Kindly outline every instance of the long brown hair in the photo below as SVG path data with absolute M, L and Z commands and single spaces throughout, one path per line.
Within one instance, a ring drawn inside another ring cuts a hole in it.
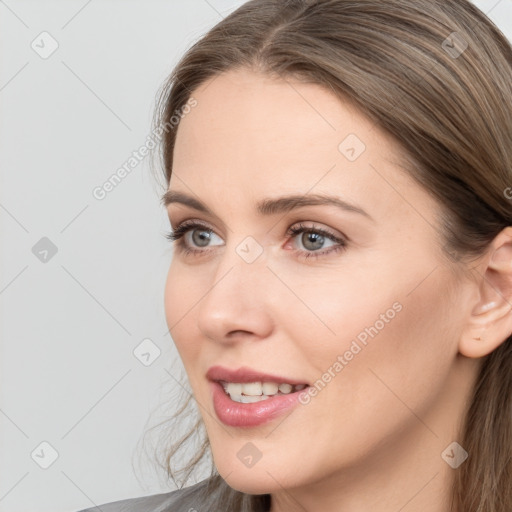
M 161 152 L 167 187 L 171 178 L 175 140 L 179 123 L 170 123 L 188 102 L 194 90 L 204 82 L 228 70 L 243 67 L 262 71 L 271 76 L 297 79 L 325 86 L 340 97 L 352 101 L 381 128 L 397 139 L 407 158 L 407 172 L 437 200 L 442 208 L 441 234 L 446 255 L 453 264 L 482 255 L 497 234 L 512 223 L 512 203 L 506 191 L 512 187 L 512 48 L 505 36 L 480 10 L 465 0 L 250 0 L 220 22 L 189 49 L 175 68 L 161 91 L 155 117 L 155 126 L 166 127 Z M 484 359 L 462 427 L 460 443 L 471 456 L 457 469 L 453 491 L 452 510 L 459 512 L 512 512 L 512 393 L 512 340 L 511 336 Z M 215 510 L 245 511 L 268 510 L 269 495 L 251 496 L 229 488 L 212 466 L 209 493 L 216 491 Z M 187 440 L 187 436 L 166 447 L 165 467 L 175 479 L 174 456 Z M 197 457 L 183 469 L 188 477 L 198 460 L 210 452 L 205 438 Z

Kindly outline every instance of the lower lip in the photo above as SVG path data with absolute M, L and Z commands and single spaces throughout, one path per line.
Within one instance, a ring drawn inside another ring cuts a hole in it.
M 276 395 L 262 401 L 253 403 L 241 403 L 233 401 L 225 392 L 221 384 L 217 382 L 210 382 L 213 394 L 213 403 L 215 411 L 219 419 L 225 424 L 229 426 L 240 427 L 251 427 L 260 425 L 269 422 L 299 404 L 299 398 L 301 394 L 307 392 L 307 387 L 300 391 L 284 395 Z

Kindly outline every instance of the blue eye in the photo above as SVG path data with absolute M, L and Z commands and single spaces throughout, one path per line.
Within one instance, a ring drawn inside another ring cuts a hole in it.
M 312 226 L 306 226 L 301 223 L 297 226 L 292 226 L 287 230 L 286 235 L 294 238 L 303 235 L 299 239 L 305 250 L 297 250 L 295 251 L 299 257 L 306 259 L 311 257 L 316 258 L 346 249 L 347 242 L 325 229 Z M 195 221 L 185 221 L 171 232 L 166 234 L 165 237 L 173 242 L 177 242 L 176 246 L 178 251 L 186 255 L 190 255 L 201 256 L 212 250 L 208 244 L 216 235 L 221 240 L 210 228 Z M 333 243 L 329 250 L 320 251 L 323 247 L 326 240 Z M 198 249 L 198 247 L 202 247 L 207 249 Z M 192 242 L 192 247 L 190 244 L 190 238 Z M 190 232 L 191 236 L 187 236 Z

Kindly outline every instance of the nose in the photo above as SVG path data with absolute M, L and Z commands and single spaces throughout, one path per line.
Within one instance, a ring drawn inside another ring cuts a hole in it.
M 265 259 L 263 254 L 255 261 L 248 263 L 234 250 L 226 250 L 208 286 L 208 290 L 198 306 L 198 328 L 206 337 L 218 343 L 231 344 L 243 338 L 263 339 L 271 334 L 274 325 L 272 313 L 272 275 L 266 267 Z

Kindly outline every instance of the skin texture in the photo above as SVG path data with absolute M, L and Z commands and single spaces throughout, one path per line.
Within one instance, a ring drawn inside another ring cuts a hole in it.
M 482 356 L 491 351 L 512 329 L 508 305 L 481 283 L 490 262 L 508 271 L 512 255 L 509 230 L 498 240 L 489 255 L 475 263 L 476 277 L 461 277 L 443 253 L 437 229 L 440 206 L 399 167 L 400 147 L 371 121 L 318 85 L 279 80 L 246 69 L 226 72 L 193 91 L 198 104 L 179 124 L 170 189 L 192 195 L 215 213 L 215 217 L 175 202 L 167 207 L 173 229 L 186 220 L 196 220 L 213 231 L 209 245 L 200 245 L 201 227 L 186 234 L 186 244 L 204 253 L 189 256 L 176 246 L 165 290 L 166 319 L 204 420 L 218 471 L 231 487 L 252 494 L 272 493 L 272 512 L 296 510 L 320 511 L 439 512 L 449 511 L 449 488 L 454 471 L 440 455 L 458 436 L 458 430 Z M 397 302 L 402 307 L 361 349 L 311 402 L 260 427 L 236 428 L 223 425 L 216 416 L 206 373 L 212 364 L 233 368 L 246 366 L 313 384 L 346 352 L 360 333 L 374 324 Z M 263 216 L 254 210 L 258 200 L 292 194 L 332 194 L 364 209 L 372 218 L 326 205 L 305 207 L 292 212 Z M 287 235 L 287 228 L 301 224 L 326 229 L 347 242 L 343 251 L 332 251 L 339 242 L 308 242 L 307 234 Z M 353 162 L 337 147 L 350 134 L 356 134 L 367 149 Z M 250 235 L 264 252 L 249 264 L 235 250 Z M 485 304 L 493 304 L 502 322 L 485 341 L 472 341 L 490 322 Z M 253 467 L 245 467 L 236 454 L 250 440 L 263 455 Z M 494 269 L 493 287 L 510 294 L 512 279 L 503 282 Z M 318 244 L 323 255 L 305 259 Z

